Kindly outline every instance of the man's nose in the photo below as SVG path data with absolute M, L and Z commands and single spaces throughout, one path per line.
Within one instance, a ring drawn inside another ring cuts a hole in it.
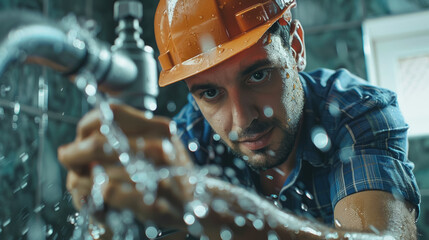
M 253 121 L 259 117 L 259 113 L 255 97 L 254 99 L 251 95 L 241 91 L 237 91 L 231 94 L 232 113 L 234 126 L 233 129 L 237 131 L 239 130 L 243 130 L 250 126 Z

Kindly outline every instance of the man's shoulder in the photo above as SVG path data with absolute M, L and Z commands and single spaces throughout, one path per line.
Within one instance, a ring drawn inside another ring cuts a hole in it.
M 390 90 L 375 86 L 371 84 L 367 81 L 351 73 L 345 69 L 334 70 L 326 69 L 319 69 L 308 73 L 300 73 L 301 79 L 305 93 L 307 102 L 318 114 L 328 113 L 335 116 L 337 112 L 345 115 L 351 118 L 354 118 L 374 108 L 382 108 L 389 105 L 396 105 L 396 94 Z

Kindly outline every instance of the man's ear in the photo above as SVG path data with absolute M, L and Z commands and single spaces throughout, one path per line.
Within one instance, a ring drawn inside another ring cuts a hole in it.
M 302 26 L 298 20 L 294 20 L 291 24 L 290 31 L 290 40 L 289 44 L 290 44 L 293 55 L 297 64 L 298 71 L 302 71 L 305 69 L 306 65 L 306 55 L 305 51 L 304 32 Z

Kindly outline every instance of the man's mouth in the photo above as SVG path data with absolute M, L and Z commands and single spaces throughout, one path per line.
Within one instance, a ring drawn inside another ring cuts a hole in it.
M 253 151 L 256 151 L 266 147 L 270 142 L 273 130 L 273 126 L 259 133 L 248 135 L 245 137 L 239 139 L 238 143 Z

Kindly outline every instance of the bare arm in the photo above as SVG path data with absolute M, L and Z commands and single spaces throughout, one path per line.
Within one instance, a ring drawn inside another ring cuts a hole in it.
M 212 239 L 218 239 L 223 226 L 228 226 L 233 234 L 234 239 L 266 239 L 271 234 L 276 234 L 279 239 L 401 239 L 416 239 L 415 210 L 411 204 L 401 199 L 395 199 L 392 194 L 380 191 L 367 191 L 354 194 L 343 199 L 336 205 L 334 215 L 338 223 L 335 228 L 310 220 L 305 219 L 282 211 L 266 200 L 238 187 L 226 184 L 220 180 L 209 179 L 206 184 L 214 196 L 227 200 L 230 204 L 231 209 L 221 212 L 212 211 L 208 218 L 202 220 L 206 234 Z M 249 213 L 259 217 L 265 226 L 261 229 L 255 229 L 255 221 L 246 220 L 245 226 L 239 227 L 234 221 L 234 217 L 248 215 Z M 246 207 L 242 208 L 243 202 Z

